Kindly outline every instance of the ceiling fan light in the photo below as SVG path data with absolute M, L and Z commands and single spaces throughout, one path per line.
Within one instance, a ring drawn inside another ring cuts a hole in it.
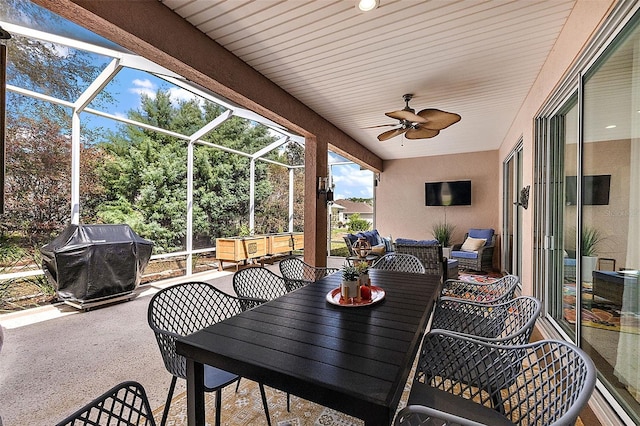
M 379 0 L 358 0 L 357 7 L 359 11 L 366 12 L 371 11 L 375 9 L 379 6 Z

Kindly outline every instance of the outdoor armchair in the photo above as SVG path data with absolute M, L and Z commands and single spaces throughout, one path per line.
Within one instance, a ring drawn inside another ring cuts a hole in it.
M 383 256 L 374 262 L 371 268 L 376 269 L 423 274 L 425 273 L 425 268 L 421 262 L 417 257 L 410 254 L 394 253 L 388 253 Z
M 287 291 L 292 291 L 303 286 L 317 281 L 326 276 L 339 271 L 339 268 L 323 267 L 315 267 L 308 264 L 298 257 L 291 256 L 284 259 L 279 262 L 279 268 L 282 275 L 285 280 Z
M 105 425 L 156 426 L 155 422 L 144 387 L 139 383 L 132 381 L 126 381 L 115 386 L 55 425 L 58 426 L 95 425 Z
M 432 331 L 425 336 L 416 373 L 406 407 L 399 412 L 395 421 L 395 426 L 436 424 L 477 425 L 511 425 L 516 424 L 546 426 L 573 425 L 583 407 L 587 404 L 596 382 L 596 369 L 589 357 L 580 349 L 570 343 L 554 340 L 544 340 L 524 345 L 509 346 L 497 345 L 446 331 Z
M 165 424 L 178 377 L 186 380 L 186 359 L 182 356 L 177 354 L 175 344 L 177 339 L 203 329 L 209 326 L 240 313 L 249 306 L 259 304 L 260 301 L 253 299 L 242 299 L 228 295 L 207 282 L 187 282 L 162 289 L 151 298 L 148 309 L 148 322 L 156 337 L 166 369 L 173 375 L 163 413 L 161 425 Z M 204 369 L 204 384 L 206 392 L 216 392 L 216 426 L 220 426 L 221 398 L 221 389 L 241 379 L 237 375 L 205 364 Z M 263 384 L 259 383 L 262 400 L 268 425 L 271 424 Z
M 459 268 L 478 271 L 489 271 L 493 270 L 493 261 L 494 249 L 496 241 L 496 236 L 493 229 L 471 229 L 465 235 L 463 243 L 454 245 L 451 250 L 450 257 L 459 261 Z
M 480 303 L 453 298 L 443 297 L 436 301 L 432 322 L 431 330 L 442 329 L 453 332 L 465 334 L 475 338 L 497 344 L 510 345 L 524 344 L 528 343 L 541 309 L 541 304 L 538 299 L 527 296 L 521 296 L 502 303 L 492 304 Z
M 506 275 L 494 281 L 486 283 L 471 282 L 459 279 L 445 281 L 441 293 L 441 297 L 455 297 L 478 302 L 495 304 L 509 300 L 513 298 L 519 281 L 519 277 L 512 275 Z
M 396 253 L 407 254 L 412 255 L 418 258 L 424 267 L 425 273 L 441 275 L 445 280 L 447 271 L 447 261 L 443 256 L 442 246 L 440 246 L 436 240 L 422 240 L 422 241 L 398 238 L 395 245 Z

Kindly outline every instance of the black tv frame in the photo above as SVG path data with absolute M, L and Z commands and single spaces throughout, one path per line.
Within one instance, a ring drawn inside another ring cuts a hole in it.
M 472 191 L 471 180 L 461 180 L 457 181 L 425 182 L 425 206 L 470 206 L 472 202 Z M 451 192 L 451 203 L 442 200 L 442 184 L 448 184 Z
M 582 182 L 582 205 L 609 205 L 610 191 L 611 175 L 584 175 Z M 565 176 L 565 204 L 569 206 L 577 204 L 577 176 Z

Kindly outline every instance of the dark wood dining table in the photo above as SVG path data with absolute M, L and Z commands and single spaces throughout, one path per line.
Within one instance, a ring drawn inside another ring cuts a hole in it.
M 440 275 L 416 274 L 371 269 L 370 274 L 371 284 L 384 290 L 385 294 L 382 300 L 366 306 L 350 307 L 334 305 L 327 300 L 327 294 L 340 286 L 341 276 L 339 272 L 252 309 L 213 325 L 177 341 L 177 353 L 187 358 L 187 387 L 188 425 L 205 425 L 203 374 L 203 364 L 214 366 L 364 420 L 365 425 L 389 425 L 392 421 L 430 316 L 433 304 L 441 286 Z

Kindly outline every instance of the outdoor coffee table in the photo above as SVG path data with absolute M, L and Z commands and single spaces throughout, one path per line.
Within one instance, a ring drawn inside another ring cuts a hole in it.
M 205 425 L 203 377 L 203 363 L 214 366 L 364 420 L 366 425 L 389 425 L 392 421 L 428 321 L 434 301 L 440 289 L 440 276 L 377 270 L 370 270 L 372 285 L 385 289 L 385 298 L 371 305 L 353 307 L 337 306 L 327 301 L 327 294 L 340 286 L 341 276 L 337 273 L 248 311 L 244 312 L 177 341 L 177 352 L 187 358 L 188 425 Z

